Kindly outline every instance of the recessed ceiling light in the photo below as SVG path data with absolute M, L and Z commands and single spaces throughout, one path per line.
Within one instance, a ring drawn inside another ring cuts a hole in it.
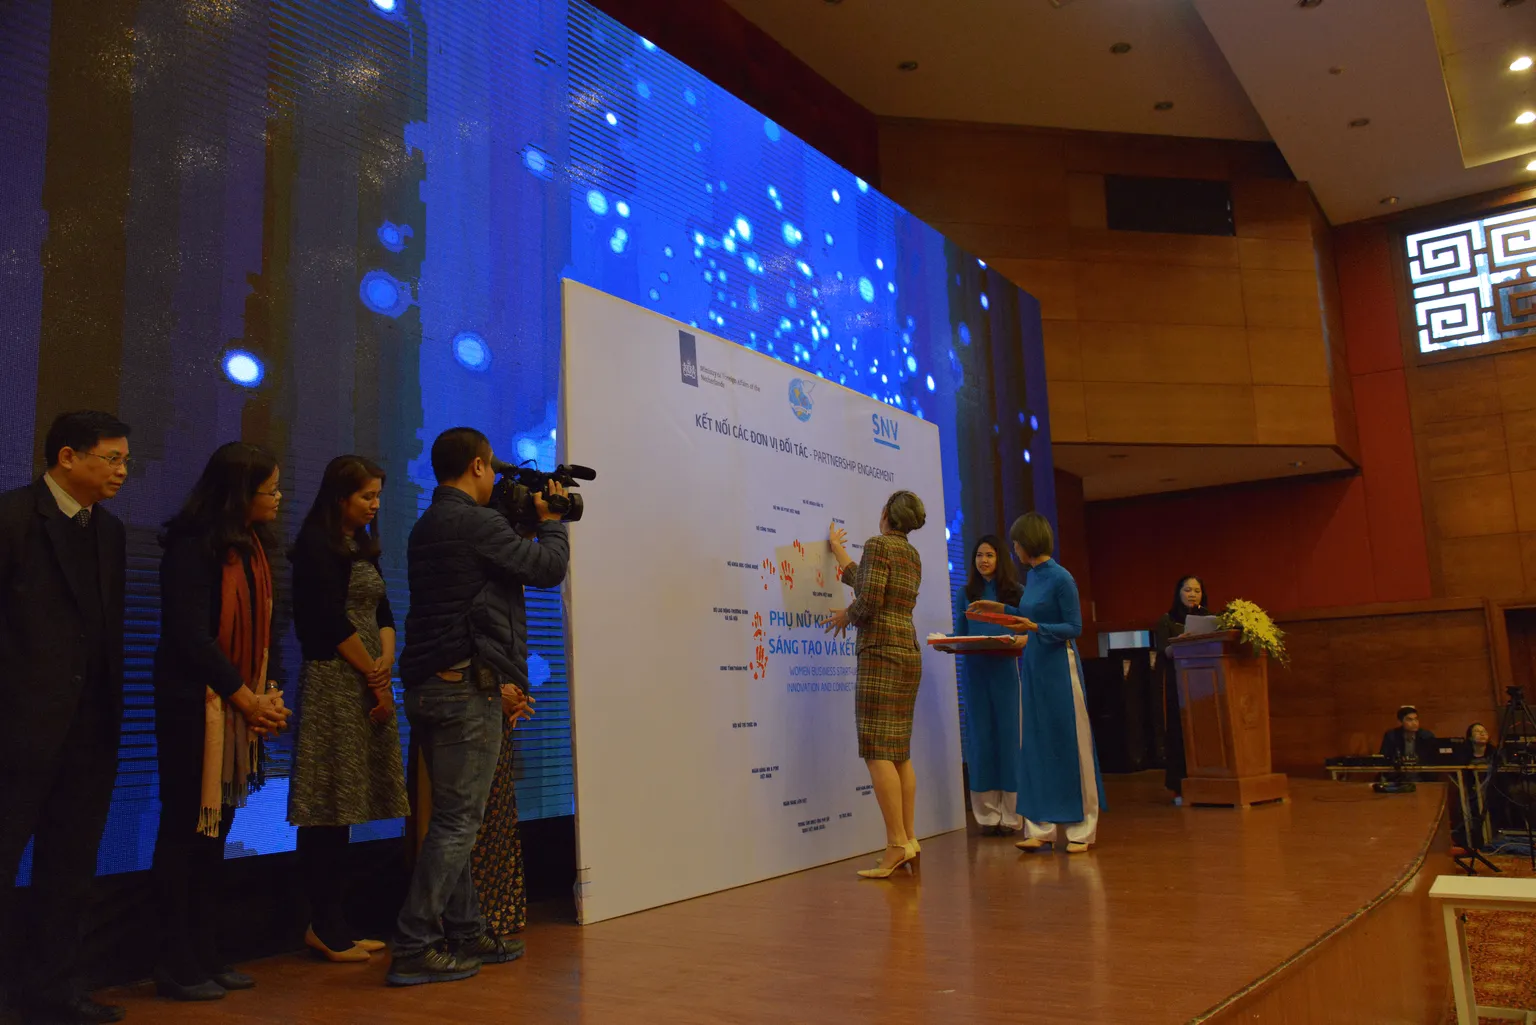
M 1319 7 L 1324 0 L 1297 0 L 1297 6 L 1304 9 Z
M 1531 171 L 1536 171 L 1536 159 L 1526 165 L 1526 170 Z
M 1372 119 L 1363 117 L 1352 119 L 1348 124 L 1350 128 L 1359 128 L 1369 126 Z
M 1131 51 L 1132 45 L 1127 42 L 1117 42 L 1110 47 L 1110 53 L 1118 55 L 1122 55 Z
M 908 60 L 900 62 L 897 66 L 898 70 L 905 72 L 911 72 L 917 70 L 919 66 L 917 61 Z
M 1515 119 L 1517 124 L 1524 125 L 1530 124 L 1536 121 L 1536 111 L 1524 111 Z
M 1152 106 L 1155 111 L 1166 111 L 1170 110 L 1174 107 L 1174 103 L 1171 101 L 1159 101 Z
M 1511 63 L 1510 70 L 1517 72 L 1528 70 L 1533 66 L 1533 59 L 1529 56 L 1521 56 Z
M 1305 465 L 1304 461 L 1298 461 L 1292 461 L 1289 465 L 1293 468 L 1300 468 Z
M 1400 199 L 1396 196 L 1392 195 L 1390 196 L 1384 197 L 1378 202 L 1382 205 L 1396 205 Z

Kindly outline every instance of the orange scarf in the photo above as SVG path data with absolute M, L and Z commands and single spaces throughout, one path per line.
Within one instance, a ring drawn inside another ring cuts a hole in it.
M 218 646 L 238 671 L 246 687 L 258 695 L 265 693 L 272 610 L 272 578 L 269 564 L 259 540 L 252 539 L 251 565 L 254 592 L 239 553 L 233 549 L 226 554 L 221 581 Z M 250 729 L 243 715 L 209 687 L 205 696 L 205 729 L 198 833 L 215 837 L 220 833 L 222 806 L 243 807 L 256 779 L 259 755 L 259 739 Z

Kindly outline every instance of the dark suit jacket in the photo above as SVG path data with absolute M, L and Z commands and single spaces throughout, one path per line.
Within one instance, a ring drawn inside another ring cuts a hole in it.
M 1396 762 L 1404 756 L 1405 736 L 1404 730 L 1402 726 L 1386 731 L 1383 738 L 1380 753 Z M 1433 751 L 1436 738 L 1432 732 L 1421 728 L 1417 733 L 1415 745 L 1418 761 L 1426 761 Z
M 31 485 L 0 494 L 0 709 L 0 765 L 30 767 L 51 758 L 66 737 L 86 682 L 88 652 L 84 641 L 87 628 L 76 593 L 76 584 L 61 559 L 68 538 L 61 531 L 82 529 L 65 517 L 41 477 Z M 98 547 L 100 600 L 105 622 L 105 639 L 111 723 L 114 731 L 120 726 L 123 706 L 123 636 L 126 572 L 126 532 L 122 522 L 99 504 L 93 508 L 93 521 Z

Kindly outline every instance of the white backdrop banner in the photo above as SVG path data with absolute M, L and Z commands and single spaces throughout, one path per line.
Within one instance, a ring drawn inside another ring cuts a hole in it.
M 565 280 L 561 457 L 599 470 L 584 519 L 573 527 L 568 623 L 579 864 L 578 919 L 590 923 L 881 849 L 885 836 L 865 766 L 858 757 L 854 721 L 855 656 L 852 633 L 840 641 L 822 631 L 828 610 L 847 606 L 852 592 L 837 580 L 826 537 L 831 520 L 846 525 L 856 560 L 891 491 L 914 490 L 927 506 L 927 525 L 909 538 L 921 554 L 925 576 L 914 615 L 918 637 L 951 629 L 938 429 L 898 409 L 578 283 Z M 913 742 L 920 837 L 965 825 L 954 661 L 925 647 Z

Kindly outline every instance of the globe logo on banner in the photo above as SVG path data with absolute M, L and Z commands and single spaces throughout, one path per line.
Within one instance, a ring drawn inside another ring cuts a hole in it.
M 790 382 L 788 394 L 790 406 L 798 420 L 804 422 L 809 420 L 812 414 L 813 403 L 810 396 L 808 387 L 804 379 L 796 378 Z

